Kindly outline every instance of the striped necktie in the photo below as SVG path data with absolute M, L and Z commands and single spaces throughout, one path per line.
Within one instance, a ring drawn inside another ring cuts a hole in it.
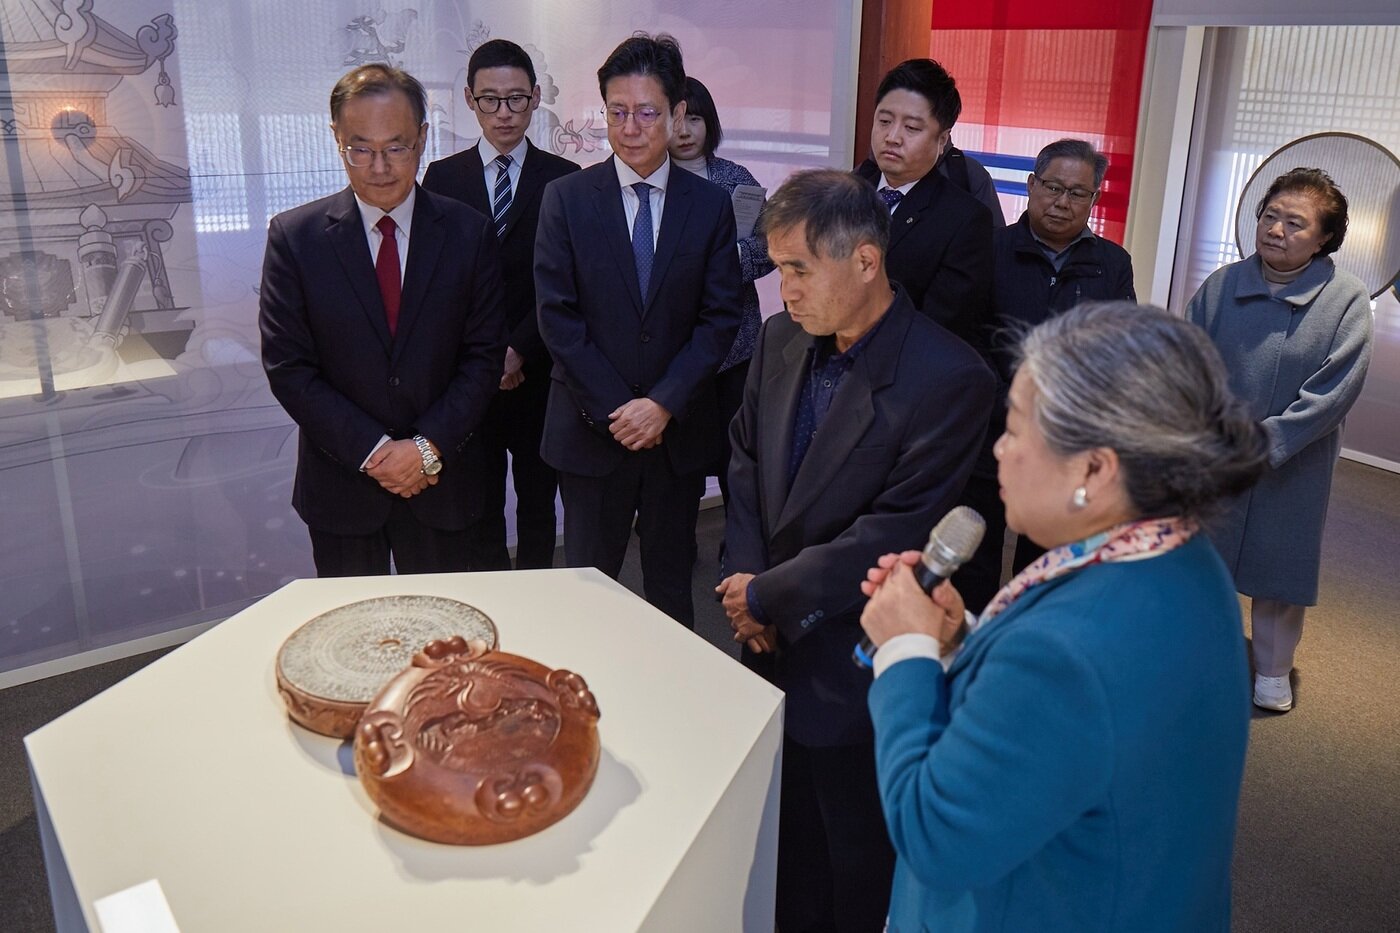
M 512 203 L 511 185 L 508 170 L 513 158 L 509 155 L 498 155 L 493 162 L 497 169 L 497 173 L 492 198 L 492 215 L 495 228 L 498 238 L 503 236 L 506 224 L 505 217 Z

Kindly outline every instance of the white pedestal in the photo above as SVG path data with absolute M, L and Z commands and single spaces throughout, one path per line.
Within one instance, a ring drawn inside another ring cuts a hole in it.
M 178 925 L 187 933 L 338 930 L 629 931 L 773 931 L 782 698 L 778 691 L 602 574 L 589 569 L 296 581 L 26 738 L 59 931 L 97 931 L 93 901 L 153 878 L 159 880 Z M 534 836 L 495 847 L 456 847 L 421 841 L 382 824 L 354 774 L 349 745 L 308 732 L 289 721 L 275 687 L 274 658 L 283 639 L 312 616 L 351 601 L 396 593 L 440 594 L 478 606 L 498 624 L 502 648 L 584 676 L 600 705 L 601 763 L 591 792 L 573 814 Z

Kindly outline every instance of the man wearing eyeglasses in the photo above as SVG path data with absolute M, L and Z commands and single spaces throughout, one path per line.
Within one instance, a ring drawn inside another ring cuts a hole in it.
M 1020 325 L 1034 325 L 1086 301 L 1136 300 L 1131 258 L 1121 246 L 1094 234 L 1089 227 L 1090 214 L 1099 197 L 1109 160 L 1088 141 L 1064 138 L 1042 148 L 1027 179 L 1028 208 L 1017 222 L 994 233 L 993 329 L 995 362 L 1004 392 L 1010 381 L 1014 341 Z M 999 574 L 1005 525 L 1000 500 L 992 489 L 979 509 L 989 523 L 984 542 L 996 540 L 995 572 Z M 1018 542 L 1013 567 L 1017 573 L 1043 552 L 1023 535 Z M 996 575 L 969 598 L 962 580 L 955 578 L 970 609 L 980 606 L 996 594 Z M 999 436 L 1004 425 L 1004 405 L 996 408 L 989 434 Z
M 556 536 L 556 473 L 539 455 L 552 361 L 540 338 L 536 315 L 533 270 L 536 234 L 543 190 L 550 181 L 579 170 L 578 164 L 536 147 L 526 135 L 542 97 L 532 60 L 523 47 L 504 39 L 492 39 L 479 46 L 469 58 L 465 96 L 481 127 L 481 138 L 477 146 L 431 164 L 423 175 L 423 188 L 461 200 L 491 218 L 499 241 L 508 345 L 499 390 L 466 455 L 467 468 L 482 498 L 481 516 L 468 530 L 472 570 L 511 570 L 506 523 L 507 454 L 516 499 L 517 569 L 552 567 Z
M 467 569 L 465 531 L 477 503 L 460 455 L 485 414 L 502 372 L 504 345 L 496 239 L 489 219 L 461 203 L 416 188 L 415 179 L 427 131 L 425 91 L 415 78 L 398 69 L 376 64 L 353 69 L 338 81 L 330 96 L 331 128 L 350 183 L 345 191 L 277 215 L 269 225 L 259 304 L 263 362 L 273 393 L 301 429 L 293 505 L 309 528 L 316 568 L 320 576 L 385 574 L 392 564 L 401 574 Z
M 616 578 L 621 568 L 635 518 L 646 600 L 689 627 L 693 626 L 690 549 L 695 521 L 691 505 L 700 495 L 706 468 L 719 453 L 722 433 L 712 379 L 734 341 L 741 315 L 740 278 L 732 207 L 724 190 L 670 164 L 667 146 L 685 114 L 683 62 L 679 46 L 672 37 L 635 35 L 617 47 L 598 71 L 612 158 L 548 185 L 541 209 L 535 268 L 540 333 L 554 360 L 542 453 L 558 471 L 565 514 L 564 553 L 569 566 L 593 566 Z

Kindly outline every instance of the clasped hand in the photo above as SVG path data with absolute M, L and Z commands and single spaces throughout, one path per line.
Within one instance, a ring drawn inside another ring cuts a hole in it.
M 870 598 L 861 615 L 861 625 L 877 647 L 897 635 L 913 633 L 927 634 L 939 640 L 942 653 L 947 654 L 956 646 L 965 617 L 965 607 L 962 597 L 949 581 L 944 581 L 928 595 L 923 592 L 912 569 L 922 559 L 919 551 L 910 550 L 897 554 L 891 553 L 881 556 L 860 584 L 862 592 Z
M 662 442 L 662 434 L 672 416 L 663 406 L 649 398 L 641 397 L 632 400 L 619 407 L 609 415 L 610 421 L 609 430 L 615 439 L 629 450 L 636 451 L 656 446 Z
M 387 491 L 406 498 L 410 498 L 438 482 L 439 476 L 429 476 L 423 473 L 423 456 L 412 439 L 388 440 L 372 454 L 365 466 L 365 472 L 379 483 Z M 438 453 L 434 445 L 433 452 Z
M 723 579 L 714 591 L 721 596 L 726 614 L 729 618 L 735 641 L 743 643 L 754 653 L 775 652 L 777 645 L 777 634 L 775 626 L 759 623 L 750 612 L 747 597 L 748 585 L 755 575 L 748 573 L 735 573 Z
M 525 376 L 523 372 L 523 357 L 511 347 L 507 347 L 505 355 L 503 374 L 499 383 L 499 390 L 508 391 L 515 389 L 525 381 Z

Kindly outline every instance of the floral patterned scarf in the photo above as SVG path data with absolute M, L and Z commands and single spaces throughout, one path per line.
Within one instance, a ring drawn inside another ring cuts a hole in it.
M 1179 517 L 1140 520 L 1121 524 L 1082 540 L 1054 548 L 1029 565 L 1000 590 L 983 611 L 978 621 L 979 627 L 1007 609 L 1027 591 L 1038 585 L 1083 567 L 1099 563 L 1140 560 L 1158 556 L 1180 547 L 1192 538 L 1199 528 L 1196 521 Z

